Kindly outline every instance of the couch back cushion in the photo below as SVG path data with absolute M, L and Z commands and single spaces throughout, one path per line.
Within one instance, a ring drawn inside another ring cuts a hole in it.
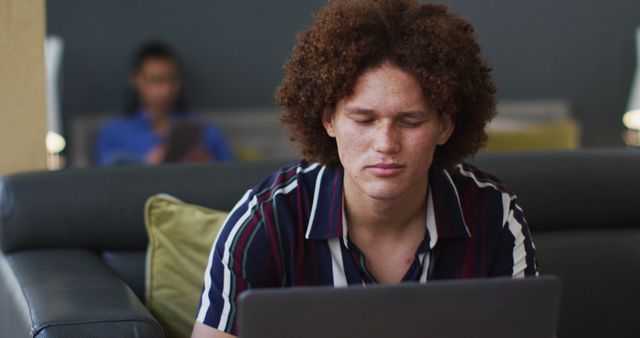
M 596 149 L 571 151 L 503 153 L 483 154 L 472 160 L 472 164 L 495 176 L 512 189 L 518 197 L 519 203 L 524 210 L 527 221 L 534 232 L 571 230 L 629 228 L 640 229 L 638 201 L 637 195 L 640 190 L 640 152 L 630 149 Z
M 21 174 L 5 177 L 0 183 L 0 247 L 5 253 L 26 249 L 62 247 L 83 248 L 95 251 L 136 250 L 146 250 L 147 236 L 145 231 L 143 212 L 145 201 L 154 194 L 167 193 L 178 197 L 183 201 L 219 210 L 230 210 L 246 191 L 275 169 L 292 161 L 263 161 L 249 163 L 245 162 L 213 164 L 167 165 L 153 167 L 135 166 L 70 170 Z

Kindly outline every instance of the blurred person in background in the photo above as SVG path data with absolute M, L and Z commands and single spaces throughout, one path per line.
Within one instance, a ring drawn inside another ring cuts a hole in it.
M 221 132 L 211 124 L 200 122 L 188 113 L 184 98 L 179 58 L 171 48 L 161 43 L 152 42 L 144 45 L 136 54 L 132 64 L 130 83 L 132 92 L 128 110 L 128 116 L 116 118 L 105 125 L 99 133 L 95 151 L 96 162 L 100 165 L 135 164 L 155 164 L 171 162 L 204 162 L 233 160 L 233 154 Z

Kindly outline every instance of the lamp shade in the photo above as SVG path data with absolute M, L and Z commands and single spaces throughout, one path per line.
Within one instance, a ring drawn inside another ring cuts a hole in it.
M 640 130 L 640 26 L 636 31 L 636 56 L 637 58 L 636 67 L 630 93 L 626 112 L 623 117 L 623 123 L 627 128 L 635 130 Z

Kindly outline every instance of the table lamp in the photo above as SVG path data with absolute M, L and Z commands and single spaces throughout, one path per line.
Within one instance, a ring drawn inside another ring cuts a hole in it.
M 624 142 L 628 145 L 640 147 L 640 26 L 636 31 L 636 56 L 637 58 L 635 74 L 633 80 L 627 108 L 627 112 L 623 115 L 623 123 L 627 129 L 624 133 Z

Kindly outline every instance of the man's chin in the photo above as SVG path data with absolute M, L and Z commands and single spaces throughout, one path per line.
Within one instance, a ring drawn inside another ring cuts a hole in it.
M 376 177 L 367 173 L 364 175 L 360 176 L 360 180 L 354 180 L 355 185 L 364 195 L 373 200 L 386 201 L 391 201 L 404 196 L 402 195 L 410 190 L 408 184 L 404 178 L 396 176 L 397 177 L 382 178 Z
M 391 201 L 396 199 L 402 196 L 402 189 L 396 186 L 392 187 L 387 187 L 381 186 L 383 187 L 367 187 L 364 192 L 372 199 L 382 201 Z

